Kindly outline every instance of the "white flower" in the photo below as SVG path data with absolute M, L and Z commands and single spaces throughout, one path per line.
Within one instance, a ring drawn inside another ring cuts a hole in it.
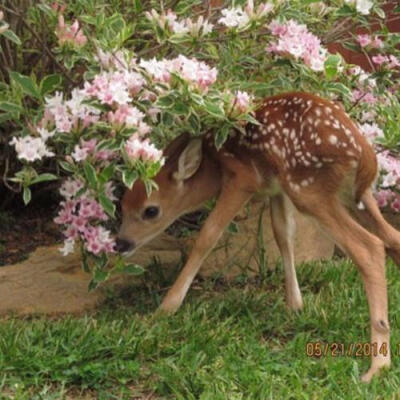
M 206 35 L 212 32 L 214 25 L 210 23 L 206 20 L 205 20 L 202 27 L 203 35 Z
M 373 2 L 369 0 L 345 0 L 345 3 L 351 6 L 356 6 L 356 10 L 360 13 L 364 15 L 368 15 L 370 12 L 371 7 L 372 9 L 373 3 Z
M 44 128 L 37 128 L 37 130 L 41 138 L 45 141 L 46 141 L 50 138 L 53 137 L 56 131 L 55 130 L 51 131 L 51 132 Z
M 189 28 L 186 24 L 185 21 L 174 21 L 171 25 L 171 30 L 176 34 L 185 34 L 189 32 Z
M 125 123 L 128 126 L 136 126 L 142 121 L 145 116 L 145 114 L 135 107 L 130 107 L 129 110 L 129 112 L 126 118 Z
M 161 81 L 163 82 L 167 82 L 170 78 L 169 66 L 167 62 L 163 61 L 158 61 L 154 58 L 150 60 L 141 60 L 139 65 L 144 69 L 145 69 L 148 74 L 152 75 L 155 80 Z
M 57 91 L 53 97 L 50 97 L 46 98 L 46 108 L 51 110 L 60 106 L 63 106 L 63 95 L 62 93 Z
M 16 153 L 19 159 L 24 159 L 30 162 L 41 159 L 44 157 L 49 157 L 54 156 L 54 153 L 48 150 L 46 146 L 45 141 L 41 138 L 37 138 L 30 136 L 27 136 L 19 138 L 14 137 L 11 141 L 10 144 L 15 146 Z
M 243 11 L 241 7 L 236 7 L 238 8 L 224 9 L 221 12 L 223 16 L 223 17 L 218 20 L 218 22 L 228 27 L 236 27 L 240 28 L 245 26 L 249 21 L 249 16 Z
M 112 95 L 114 101 L 119 104 L 122 105 L 130 103 L 132 99 L 131 98 L 127 89 L 127 86 L 121 82 L 111 82 L 110 85 L 110 92 Z
M 364 15 L 368 15 L 370 12 L 371 7 L 372 9 L 373 3 L 373 2 L 369 0 L 357 0 L 356 3 L 356 8 L 358 12 Z
M 72 239 L 68 239 L 64 241 L 64 245 L 61 249 L 60 247 L 59 250 L 63 255 L 64 256 L 66 256 L 74 251 L 74 247 L 75 241 Z
M 74 160 L 78 162 L 83 161 L 87 158 L 89 153 L 89 149 L 87 148 L 83 148 L 78 145 L 75 145 L 74 150 L 71 154 L 71 155 Z
M 64 198 L 69 199 L 73 198 L 77 193 L 84 186 L 82 182 L 78 180 L 69 178 L 63 183 L 59 190 L 60 193 Z
M 361 125 L 360 126 L 362 132 L 371 143 L 375 141 L 376 138 L 383 137 L 384 133 L 382 129 L 375 123 L 365 123 Z

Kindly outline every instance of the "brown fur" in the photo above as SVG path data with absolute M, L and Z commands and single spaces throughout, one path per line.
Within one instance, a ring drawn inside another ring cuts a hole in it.
M 153 237 L 179 216 L 200 206 L 206 200 L 218 194 L 217 204 L 202 228 L 184 268 L 162 303 L 161 310 L 172 312 L 178 309 L 203 261 L 217 242 L 225 227 L 255 193 L 264 192 L 271 197 L 272 220 L 275 236 L 283 258 L 288 306 L 293 309 L 301 309 L 302 301 L 294 266 L 293 243 L 293 226 L 290 212 L 292 205 L 316 220 L 326 232 L 352 259 L 359 269 L 366 291 L 371 317 L 371 342 L 376 342 L 378 347 L 385 343 L 389 352 L 389 329 L 385 272 L 385 246 L 396 261 L 400 262 L 400 234 L 384 220 L 369 189 L 377 174 L 377 162 L 373 150 L 340 105 L 313 95 L 304 93 L 288 93 L 267 98 L 256 111 L 256 118 L 261 125 L 247 125 L 245 136 L 235 132 L 218 152 L 215 148 L 212 134 L 207 134 L 202 144 L 202 157 L 196 172 L 184 181 L 177 181 L 174 174 L 191 143 L 187 136 L 179 137 L 166 151 L 167 163 L 156 179 L 159 189 L 146 199 L 142 183 L 136 183 L 132 191 L 127 191 L 123 200 L 124 219 L 119 237 L 135 240 L 140 246 Z M 371 367 L 363 379 L 368 382 L 382 367 L 390 365 L 390 354 L 373 355 Z M 141 220 L 141 212 L 148 204 L 157 204 L 162 210 L 160 217 L 151 223 Z M 358 210 L 357 205 L 360 199 L 365 207 L 364 211 Z

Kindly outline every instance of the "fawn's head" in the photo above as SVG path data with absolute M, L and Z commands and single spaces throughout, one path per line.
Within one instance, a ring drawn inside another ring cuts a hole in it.
M 148 242 L 163 231 L 180 216 L 196 209 L 206 200 L 214 196 L 218 193 L 220 182 L 220 175 L 217 164 L 204 153 L 201 139 L 191 139 L 185 135 L 173 141 L 164 153 L 167 161 L 154 180 L 158 187 L 147 197 L 144 183 L 136 181 L 131 190 L 126 190 L 122 199 L 122 222 L 116 242 L 116 250 L 122 253 L 131 253 Z

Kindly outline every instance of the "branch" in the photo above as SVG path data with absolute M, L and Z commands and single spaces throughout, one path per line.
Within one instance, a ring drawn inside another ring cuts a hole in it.
M 47 54 L 58 67 L 62 72 L 67 79 L 72 85 L 76 86 L 77 84 L 74 80 L 70 75 L 66 68 L 57 60 L 55 56 L 44 41 L 37 34 L 26 21 L 23 15 L 14 10 L 4 6 L 2 7 L 7 11 L 16 15 L 20 18 L 23 24 L 26 28 L 41 45 Z

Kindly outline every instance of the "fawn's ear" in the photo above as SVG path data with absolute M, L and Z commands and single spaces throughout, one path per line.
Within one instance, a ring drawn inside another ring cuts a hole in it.
M 177 171 L 175 171 L 173 175 L 174 179 L 180 183 L 188 179 L 194 175 L 200 166 L 202 159 L 202 139 L 192 139 L 188 144 L 181 154 L 178 161 L 178 166 Z

